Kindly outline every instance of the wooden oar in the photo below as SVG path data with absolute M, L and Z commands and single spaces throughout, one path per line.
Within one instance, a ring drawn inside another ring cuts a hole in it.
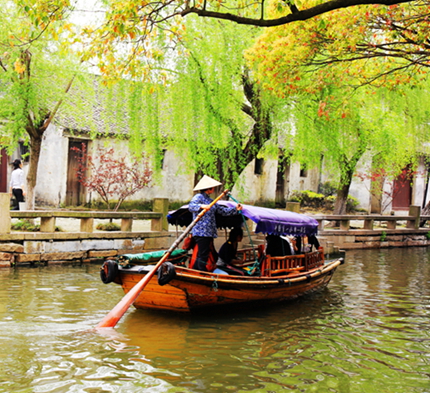
M 123 298 L 106 316 L 96 327 L 96 329 L 101 328 L 115 327 L 115 326 L 120 319 L 137 298 L 161 265 L 165 262 L 170 255 L 179 244 L 187 235 L 200 219 L 223 197 L 229 192 L 226 190 L 221 194 L 203 210 L 199 213 L 195 219 L 177 239 L 158 262 L 153 269 L 144 276 Z

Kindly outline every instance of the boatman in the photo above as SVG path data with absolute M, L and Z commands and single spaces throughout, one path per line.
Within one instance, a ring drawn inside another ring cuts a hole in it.
M 217 213 L 226 216 L 238 214 L 237 212 L 243 209 L 239 203 L 236 207 L 229 208 L 215 204 L 197 223 L 192 230 L 192 234 L 198 248 L 197 258 L 193 266 L 194 269 L 204 271 L 212 271 L 216 266 L 208 269 L 207 264 L 211 250 L 214 249 L 213 241 L 217 236 L 217 231 L 215 214 Z M 201 210 L 206 208 L 214 201 L 208 196 L 214 192 L 215 188 L 221 185 L 221 183 L 207 176 L 205 174 L 195 187 L 193 191 L 199 191 L 192 199 L 189 204 L 189 210 L 193 215 L 193 221 L 197 216 Z

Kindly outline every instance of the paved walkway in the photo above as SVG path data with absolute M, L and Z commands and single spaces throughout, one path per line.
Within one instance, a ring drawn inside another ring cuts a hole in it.
M 56 220 L 56 226 L 60 228 L 62 232 L 80 232 L 80 219 L 66 218 L 57 217 Z M 151 231 L 151 220 L 133 220 L 132 232 L 146 232 Z M 110 221 L 107 219 L 94 219 L 94 232 L 106 232 L 95 229 L 99 223 L 107 224 Z M 175 231 L 177 230 L 176 226 L 169 225 L 169 231 Z M 121 227 L 121 220 L 120 219 L 116 220 L 112 221 Z M 12 218 L 10 222 L 15 223 L 20 220 L 16 218 Z M 40 224 L 40 218 L 35 219 L 35 224 Z M 178 228 L 179 231 L 182 232 L 184 228 Z
M 56 220 L 56 226 L 60 228 L 64 232 L 80 232 L 80 219 L 66 218 L 57 217 Z M 132 230 L 134 232 L 145 232 L 151 230 L 151 220 L 134 220 Z M 100 223 L 106 224 L 110 221 L 106 219 L 94 219 L 94 232 L 103 232 L 96 229 L 97 225 Z M 121 227 L 121 220 L 120 219 L 116 220 L 112 221 Z M 12 223 L 18 222 L 20 220 L 13 217 Z M 40 224 L 40 219 L 35 219 L 35 224 Z

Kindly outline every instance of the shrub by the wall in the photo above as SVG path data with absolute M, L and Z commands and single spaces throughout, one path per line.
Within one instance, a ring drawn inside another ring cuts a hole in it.
M 308 190 L 302 191 L 293 191 L 292 195 L 289 199 L 289 201 L 294 202 L 299 202 L 302 207 L 309 207 L 320 208 L 324 207 L 324 199 L 325 199 L 324 195 Z
M 324 196 L 323 194 L 316 193 L 312 191 L 308 190 L 302 191 L 294 191 L 288 201 L 295 202 L 299 202 L 302 207 L 310 207 L 320 209 L 327 209 L 332 210 L 336 199 L 335 195 Z M 356 198 L 349 195 L 347 200 L 346 211 L 349 213 L 354 212 L 359 204 L 359 202 Z
M 354 197 L 350 195 L 348 195 L 347 203 L 346 205 L 346 209 L 347 213 L 350 213 L 356 211 L 357 206 L 359 205 L 359 201 Z M 325 208 L 329 209 L 333 209 L 335 204 L 336 196 L 332 195 L 325 198 Z

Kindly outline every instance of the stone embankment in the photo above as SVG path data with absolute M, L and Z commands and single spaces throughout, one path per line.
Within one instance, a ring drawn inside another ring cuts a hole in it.
M 40 210 L 30 211 L 9 211 L 9 194 L 0 194 L 0 267 L 8 267 L 20 265 L 25 265 L 94 262 L 101 262 L 108 257 L 114 257 L 125 254 L 135 254 L 151 250 L 167 248 L 175 240 L 176 236 L 174 232 L 169 232 L 167 223 L 168 199 L 154 199 L 154 212 L 100 212 L 82 211 L 76 212 L 55 210 L 45 211 Z M 11 231 L 11 219 L 29 219 L 40 222 L 40 232 L 33 232 Z M 96 220 L 119 222 L 121 230 L 112 232 L 95 231 Z M 67 232 L 56 232 L 56 227 L 60 220 L 63 228 Z M 68 227 L 73 228 L 69 233 Z
M 29 237 L 24 233 L 19 237 L 11 235 L 7 242 L 1 234 L 0 236 L 0 267 L 9 267 L 17 265 L 52 264 L 79 262 L 100 262 L 109 257 L 113 258 L 125 254 L 134 254 L 144 252 L 148 250 L 163 248 L 174 236 L 167 233 L 162 234 L 133 232 L 128 234 L 114 233 L 102 234 L 96 237 L 86 238 L 79 236 L 64 233 L 62 237 L 52 237 L 48 239 L 43 236 Z
M 421 216 L 421 210 L 420 206 L 410 206 L 408 215 L 403 216 L 389 215 L 353 215 L 337 216 L 333 215 L 323 216 L 316 215 L 312 217 L 317 219 L 319 223 L 319 237 L 322 243 L 325 243 L 325 249 L 329 252 L 332 248 L 345 250 L 358 249 L 401 247 L 430 246 L 430 228 L 419 225 L 428 221 L 430 216 Z M 337 226 L 336 229 L 330 227 L 334 222 Z

